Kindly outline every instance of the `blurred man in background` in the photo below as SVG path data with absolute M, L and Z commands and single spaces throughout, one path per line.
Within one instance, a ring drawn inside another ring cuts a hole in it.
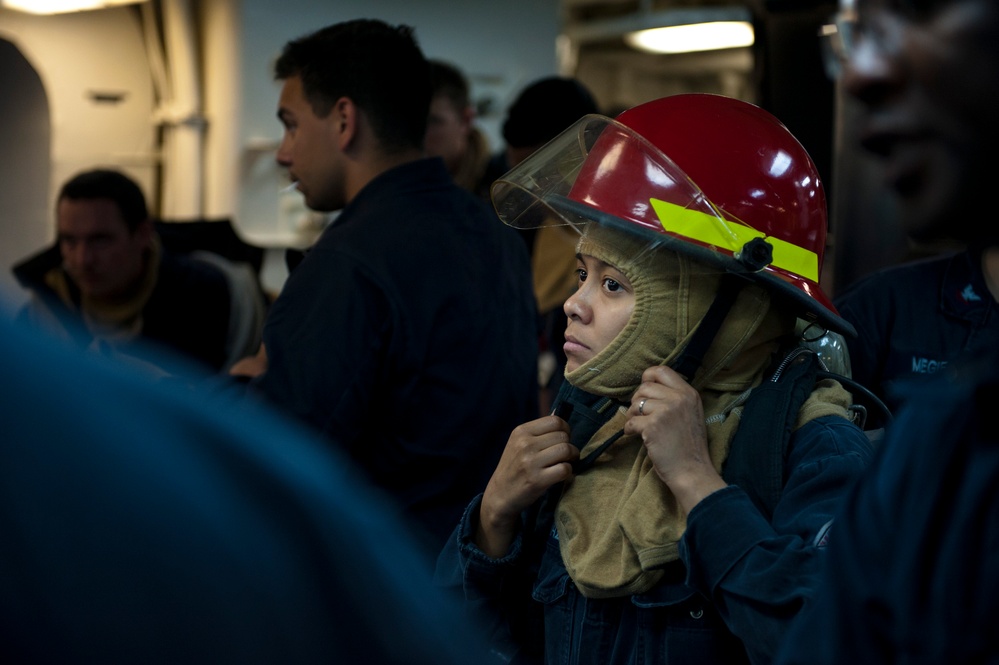
M 55 333 L 79 346 L 146 363 L 166 372 L 161 355 L 150 351 L 167 349 L 209 373 L 222 370 L 259 344 L 265 304 L 253 275 L 237 280 L 240 268 L 215 255 L 210 259 L 167 251 L 157 233 L 139 184 L 118 170 L 95 169 L 79 173 L 63 185 L 56 200 L 56 244 L 14 266 L 14 275 L 33 295 L 18 316 Z M 252 302 L 250 308 L 238 308 L 247 289 Z
M 442 157 L 449 171 L 459 186 L 473 192 L 482 179 L 489 157 L 489 147 L 487 138 L 475 124 L 476 111 L 470 97 L 469 84 L 464 74 L 455 65 L 437 60 L 430 62 L 431 72 L 432 94 L 424 144 L 427 155 Z
M 999 663 L 999 638 L 994 628 L 999 619 L 999 564 L 994 554 L 999 544 L 999 428 L 993 415 L 999 400 L 999 361 L 996 344 L 977 345 L 971 335 L 966 349 L 932 377 L 899 388 L 900 406 L 869 472 L 848 496 L 833 531 L 822 590 L 790 632 L 777 664 L 893 663 Z M 973 291 L 980 309 L 995 318 L 994 300 L 999 292 L 999 228 L 987 201 L 999 174 L 995 156 L 999 150 L 999 86 L 999 5 L 992 0 L 940 0 L 929 2 L 891 2 L 887 0 L 843 0 L 839 21 L 843 88 L 859 102 L 858 128 L 863 144 L 883 161 L 885 183 L 895 198 L 908 232 L 919 235 L 945 233 L 976 247 L 972 271 L 983 276 Z M 953 299 L 928 277 L 888 283 L 901 310 L 907 302 L 924 313 L 916 330 L 898 330 L 899 335 L 941 336 L 956 324 L 944 320 L 936 307 Z M 857 325 L 860 336 L 874 332 Z

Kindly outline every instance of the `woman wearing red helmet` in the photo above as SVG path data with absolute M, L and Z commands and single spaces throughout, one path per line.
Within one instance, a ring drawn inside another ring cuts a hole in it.
M 825 237 L 825 198 L 813 162 L 787 129 L 769 114 L 750 104 L 714 95 L 678 95 L 643 104 L 612 120 L 595 115 L 582 119 L 492 186 L 493 201 L 502 219 L 513 226 L 564 223 L 578 230 L 578 291 L 566 301 L 566 381 L 553 414 L 516 428 L 485 491 L 473 501 L 437 563 L 439 580 L 460 590 L 496 630 L 498 650 L 510 659 L 565 663 L 768 663 L 788 622 L 809 599 L 835 505 L 844 489 L 860 474 L 872 453 L 869 439 L 852 419 L 852 397 L 836 380 L 815 381 L 813 354 L 785 355 L 800 319 L 839 333 L 853 334 L 817 285 Z M 792 385 L 782 375 L 803 377 L 797 401 L 778 389 L 776 401 L 763 402 L 776 386 Z M 788 359 L 774 372 L 774 359 Z

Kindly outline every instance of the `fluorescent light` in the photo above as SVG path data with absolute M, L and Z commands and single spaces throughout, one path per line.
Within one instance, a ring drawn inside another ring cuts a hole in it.
M 624 35 L 625 42 L 636 49 L 654 53 L 672 54 L 752 46 L 754 42 L 754 31 L 751 23 L 744 21 L 716 21 L 712 22 L 669 26 L 636 31 Z
M 0 0 L 0 6 L 33 14 L 55 14 L 97 9 L 118 5 L 133 4 L 142 0 Z

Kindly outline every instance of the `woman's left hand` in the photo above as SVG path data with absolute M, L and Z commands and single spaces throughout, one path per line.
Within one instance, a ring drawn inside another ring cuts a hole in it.
M 700 395 L 677 373 L 667 366 L 654 366 L 643 372 L 642 383 L 633 396 L 624 430 L 627 435 L 640 435 L 658 475 L 669 488 L 687 513 L 707 495 L 725 486 L 725 482 L 714 468 L 709 455 L 705 422 Z

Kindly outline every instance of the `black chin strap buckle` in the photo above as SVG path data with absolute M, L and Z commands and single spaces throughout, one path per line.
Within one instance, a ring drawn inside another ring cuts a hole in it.
M 733 306 L 740 291 L 746 283 L 746 279 L 731 273 L 725 273 L 721 279 L 718 291 L 708 310 L 698 325 L 687 345 L 671 364 L 672 368 L 688 381 L 692 380 L 704 357 L 715 338 L 729 312 Z
M 742 249 L 733 256 L 751 272 L 759 272 L 768 266 L 773 261 L 773 246 L 761 237 L 755 237 L 743 245 Z

